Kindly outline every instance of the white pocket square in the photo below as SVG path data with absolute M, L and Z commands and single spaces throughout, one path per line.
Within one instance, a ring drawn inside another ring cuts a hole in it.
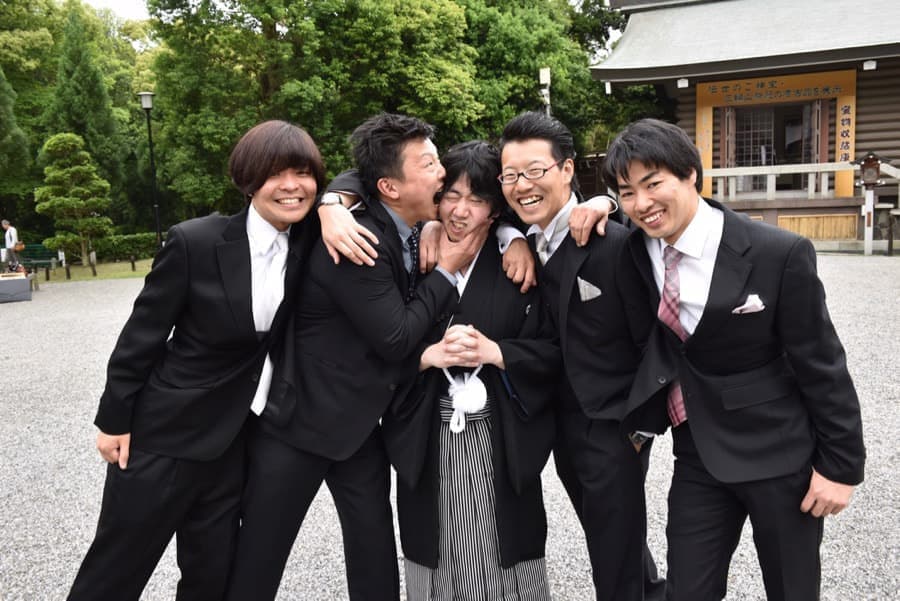
M 765 309 L 765 305 L 757 294 L 749 294 L 744 304 L 733 309 L 732 314 L 745 314 L 759 312 L 763 311 Z
M 602 292 L 598 287 L 580 277 L 577 277 L 578 288 L 581 301 L 585 302 L 601 296 Z

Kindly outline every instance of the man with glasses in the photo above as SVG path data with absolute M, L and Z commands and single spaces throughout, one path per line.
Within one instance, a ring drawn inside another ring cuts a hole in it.
M 656 579 L 655 566 L 645 549 L 646 523 L 643 483 L 649 451 L 646 445 L 638 451 L 620 430 L 620 422 L 640 356 L 638 344 L 648 333 L 652 320 L 635 312 L 635 322 L 627 319 L 614 274 L 628 231 L 622 224 L 608 223 L 605 237 L 594 236 L 582 247 L 570 236 L 569 217 L 579 197 L 574 170 L 574 144 L 571 132 L 560 122 L 535 111 L 518 116 L 507 125 L 500 140 L 502 171 L 499 177 L 507 203 L 529 227 L 528 234 L 538 256 L 538 279 L 548 314 L 556 324 L 564 361 L 565 377 L 561 381 L 557 411 L 557 441 L 553 454 L 558 472 L 583 526 L 590 555 L 596 598 L 602 601 L 636 601 L 662 594 L 664 583 Z

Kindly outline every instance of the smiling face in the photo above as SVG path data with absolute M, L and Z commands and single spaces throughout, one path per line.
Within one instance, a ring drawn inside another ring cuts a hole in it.
M 316 177 L 307 169 L 287 168 L 267 178 L 263 184 L 252 196 L 251 202 L 258 213 L 262 217 L 278 230 L 283 232 L 291 224 L 301 221 L 309 212 L 314 202 L 317 189 Z
M 402 178 L 394 177 L 382 177 L 378 183 L 379 191 L 397 212 L 411 225 L 417 221 L 433 219 L 435 214 L 434 203 L 436 195 L 443 187 L 445 171 L 438 157 L 437 149 L 431 139 L 412 139 L 404 145 L 402 153 Z
M 491 205 L 489 201 L 478 196 L 472 192 L 468 175 L 463 174 L 445 190 L 438 206 L 439 219 L 443 223 L 449 238 L 453 241 L 459 241 L 478 227 L 486 223 L 492 222 L 495 216 L 491 214 Z
M 691 175 L 681 180 L 665 167 L 648 166 L 638 161 L 631 161 L 626 174 L 617 176 L 619 191 L 619 200 L 622 210 L 650 237 L 663 239 L 670 244 L 674 244 L 678 240 L 693 218 L 696 213 L 699 200 L 696 188 L 696 172 L 691 170 Z
M 529 180 L 520 175 L 514 184 L 503 184 L 502 189 L 507 202 L 523 222 L 530 225 L 536 224 L 544 230 L 569 199 L 571 194 L 571 184 L 574 172 L 574 162 L 569 158 L 558 163 L 552 152 L 552 145 L 549 140 L 537 139 L 509 141 L 503 147 L 501 155 L 502 173 L 517 174 L 532 169 L 548 169 L 541 178 Z

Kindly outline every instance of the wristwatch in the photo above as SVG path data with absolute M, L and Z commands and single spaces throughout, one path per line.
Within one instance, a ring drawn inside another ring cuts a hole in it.
M 325 192 L 321 197 L 319 201 L 319 206 L 326 206 L 333 205 L 342 204 L 342 198 L 340 194 L 335 192 Z
M 638 431 L 628 433 L 628 437 L 632 444 L 639 446 L 642 445 L 654 436 Z

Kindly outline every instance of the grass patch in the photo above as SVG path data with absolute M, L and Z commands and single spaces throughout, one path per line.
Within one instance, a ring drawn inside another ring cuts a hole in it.
M 143 278 L 149 273 L 152 263 L 152 258 L 135 261 L 135 271 L 132 271 L 131 263 L 127 261 L 106 263 L 101 263 L 96 266 L 97 274 L 95 278 L 89 266 L 77 265 L 70 265 L 70 271 L 71 279 L 67 280 L 65 267 L 58 267 L 54 270 L 50 269 L 50 278 L 49 283 L 64 283 L 68 281 L 76 281 L 108 279 Z M 47 282 L 44 268 L 38 268 L 35 274 L 41 284 Z

